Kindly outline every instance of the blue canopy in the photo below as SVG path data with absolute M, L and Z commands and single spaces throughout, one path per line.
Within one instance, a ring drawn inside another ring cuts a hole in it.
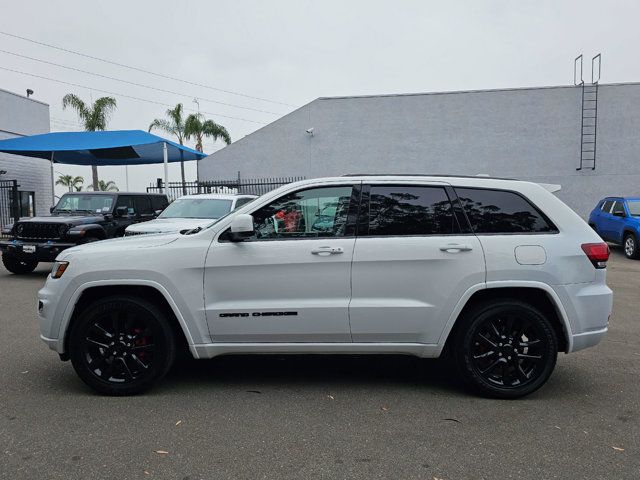
M 62 164 L 110 166 L 117 165 L 130 165 L 164 163 L 163 143 L 167 146 L 167 162 L 198 160 L 207 156 L 205 154 L 155 135 L 139 130 L 123 130 L 121 131 L 68 132 L 59 132 L 0 140 L 0 152 L 46 159 Z

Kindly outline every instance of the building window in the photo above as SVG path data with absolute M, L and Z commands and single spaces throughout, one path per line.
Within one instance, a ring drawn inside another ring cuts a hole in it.
M 33 217 L 36 215 L 35 202 L 35 192 L 22 191 L 18 191 L 17 205 L 17 209 L 20 217 Z M 16 207 L 15 204 L 16 199 L 14 199 L 11 190 L 10 192 L 11 211 L 13 212 Z

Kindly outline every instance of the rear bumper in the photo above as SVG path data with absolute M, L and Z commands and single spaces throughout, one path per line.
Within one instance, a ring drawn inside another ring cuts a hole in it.
M 594 346 L 598 344 L 604 337 L 608 330 L 608 327 L 594 331 L 577 334 L 572 336 L 572 343 L 573 347 L 571 351 L 573 352 Z
M 565 309 L 570 326 L 568 352 L 573 352 L 593 346 L 600 342 L 608 330 L 609 320 L 612 311 L 613 293 L 604 282 L 584 284 L 572 284 L 553 287 Z
M 26 260 L 36 260 L 39 262 L 53 262 L 61 251 L 77 245 L 76 243 L 60 242 L 50 241 L 40 242 L 36 241 L 32 242 L 19 240 L 2 240 L 0 243 L 0 251 Z M 25 251 L 25 247 L 33 247 L 35 251 L 31 252 Z

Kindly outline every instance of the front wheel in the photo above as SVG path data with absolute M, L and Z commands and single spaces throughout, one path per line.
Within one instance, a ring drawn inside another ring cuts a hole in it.
M 76 372 L 84 382 L 99 393 L 119 396 L 136 394 L 148 390 L 168 372 L 175 358 L 175 340 L 172 329 L 164 313 L 152 304 L 140 298 L 124 296 L 114 296 L 97 301 L 86 308 L 79 316 L 72 326 L 69 339 L 70 358 Z
M 638 243 L 636 236 L 632 233 L 627 233 L 624 238 L 623 244 L 625 256 L 630 259 L 637 259 L 640 257 L 640 253 Z
M 515 300 L 496 300 L 479 305 L 466 313 L 454 339 L 454 354 L 456 364 L 464 382 L 475 391 L 483 395 L 496 398 L 517 398 L 530 394 L 542 386 L 547 380 L 555 367 L 558 349 L 558 343 L 553 325 L 542 313 L 528 304 Z
M 33 272 L 38 265 L 38 261 L 26 259 L 21 258 L 7 253 L 2 253 L 2 262 L 5 268 L 10 272 L 16 274 L 25 274 Z

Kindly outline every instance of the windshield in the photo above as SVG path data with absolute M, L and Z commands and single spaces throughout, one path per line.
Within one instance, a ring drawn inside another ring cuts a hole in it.
M 635 216 L 640 216 L 640 200 L 631 200 L 626 202 L 629 210 L 630 215 Z
M 107 213 L 111 211 L 114 201 L 114 197 L 109 195 L 75 194 L 64 194 L 54 209 L 54 213 L 72 213 L 76 212 L 83 213 Z
M 228 200 L 200 198 L 190 198 L 186 199 L 178 199 L 170 205 L 160 214 L 158 218 L 190 218 L 217 219 L 229 213 L 231 209 L 232 200 Z

